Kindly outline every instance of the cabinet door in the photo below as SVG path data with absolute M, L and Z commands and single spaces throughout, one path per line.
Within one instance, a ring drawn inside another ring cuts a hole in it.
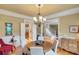
M 60 40 L 62 41 L 61 45 L 63 49 L 68 50 L 68 39 L 64 39 Z
M 73 52 L 74 53 L 78 52 L 77 51 L 77 41 L 75 40 L 69 40 L 69 51 Z
M 61 41 L 63 40 L 59 39 L 59 42 L 58 47 L 62 48 L 61 47 Z
M 77 41 L 77 54 L 79 54 L 79 41 Z
M 68 50 L 68 39 L 64 39 L 64 49 L 67 50 Z

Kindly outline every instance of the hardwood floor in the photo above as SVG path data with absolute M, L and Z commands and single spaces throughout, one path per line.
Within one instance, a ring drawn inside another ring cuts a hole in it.
M 67 51 L 60 48 L 58 48 L 57 51 L 57 55 L 76 55 L 72 53 Z
M 60 48 L 58 48 L 57 51 L 57 55 L 76 55 L 72 53 L 71 53 Z M 12 53 L 9 54 L 11 55 L 21 55 L 22 53 L 22 51 L 21 47 L 19 47 L 16 49 L 17 50 Z M 25 50 L 24 51 L 24 52 L 28 52 L 26 48 L 22 50 Z

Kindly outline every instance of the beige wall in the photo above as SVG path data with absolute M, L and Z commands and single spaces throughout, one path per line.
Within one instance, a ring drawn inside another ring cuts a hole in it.
M 0 37 L 3 36 L 5 36 L 5 24 L 6 22 L 14 24 L 12 25 L 13 27 L 13 34 L 16 35 L 20 35 L 20 23 L 23 22 L 23 19 L 12 17 L 10 16 L 0 15 Z
M 59 35 L 65 36 L 65 35 L 77 38 L 79 37 L 79 33 L 70 33 L 69 30 L 69 25 L 79 25 L 79 14 L 76 14 L 72 15 L 61 17 L 60 18 L 59 31 Z

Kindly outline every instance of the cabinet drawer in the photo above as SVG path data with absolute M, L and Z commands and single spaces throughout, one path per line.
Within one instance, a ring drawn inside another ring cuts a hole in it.
M 75 40 L 69 40 L 69 43 L 72 44 L 77 44 L 77 41 Z

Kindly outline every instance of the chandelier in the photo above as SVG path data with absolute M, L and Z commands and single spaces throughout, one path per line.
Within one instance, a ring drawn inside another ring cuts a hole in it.
M 37 24 L 39 22 L 44 23 L 46 20 L 46 18 L 42 16 L 40 12 L 40 8 L 44 7 L 43 6 L 42 4 L 37 4 L 39 5 L 35 5 L 39 8 L 38 9 L 37 17 L 33 17 L 33 19 Z
M 40 8 L 44 7 L 42 6 L 44 5 L 39 4 L 35 6 L 39 7 L 38 8 L 38 12 L 36 17 L 33 17 L 34 22 L 36 25 L 37 31 L 37 35 L 43 36 L 44 32 L 44 24 L 46 20 L 46 18 L 45 18 L 41 15 Z

